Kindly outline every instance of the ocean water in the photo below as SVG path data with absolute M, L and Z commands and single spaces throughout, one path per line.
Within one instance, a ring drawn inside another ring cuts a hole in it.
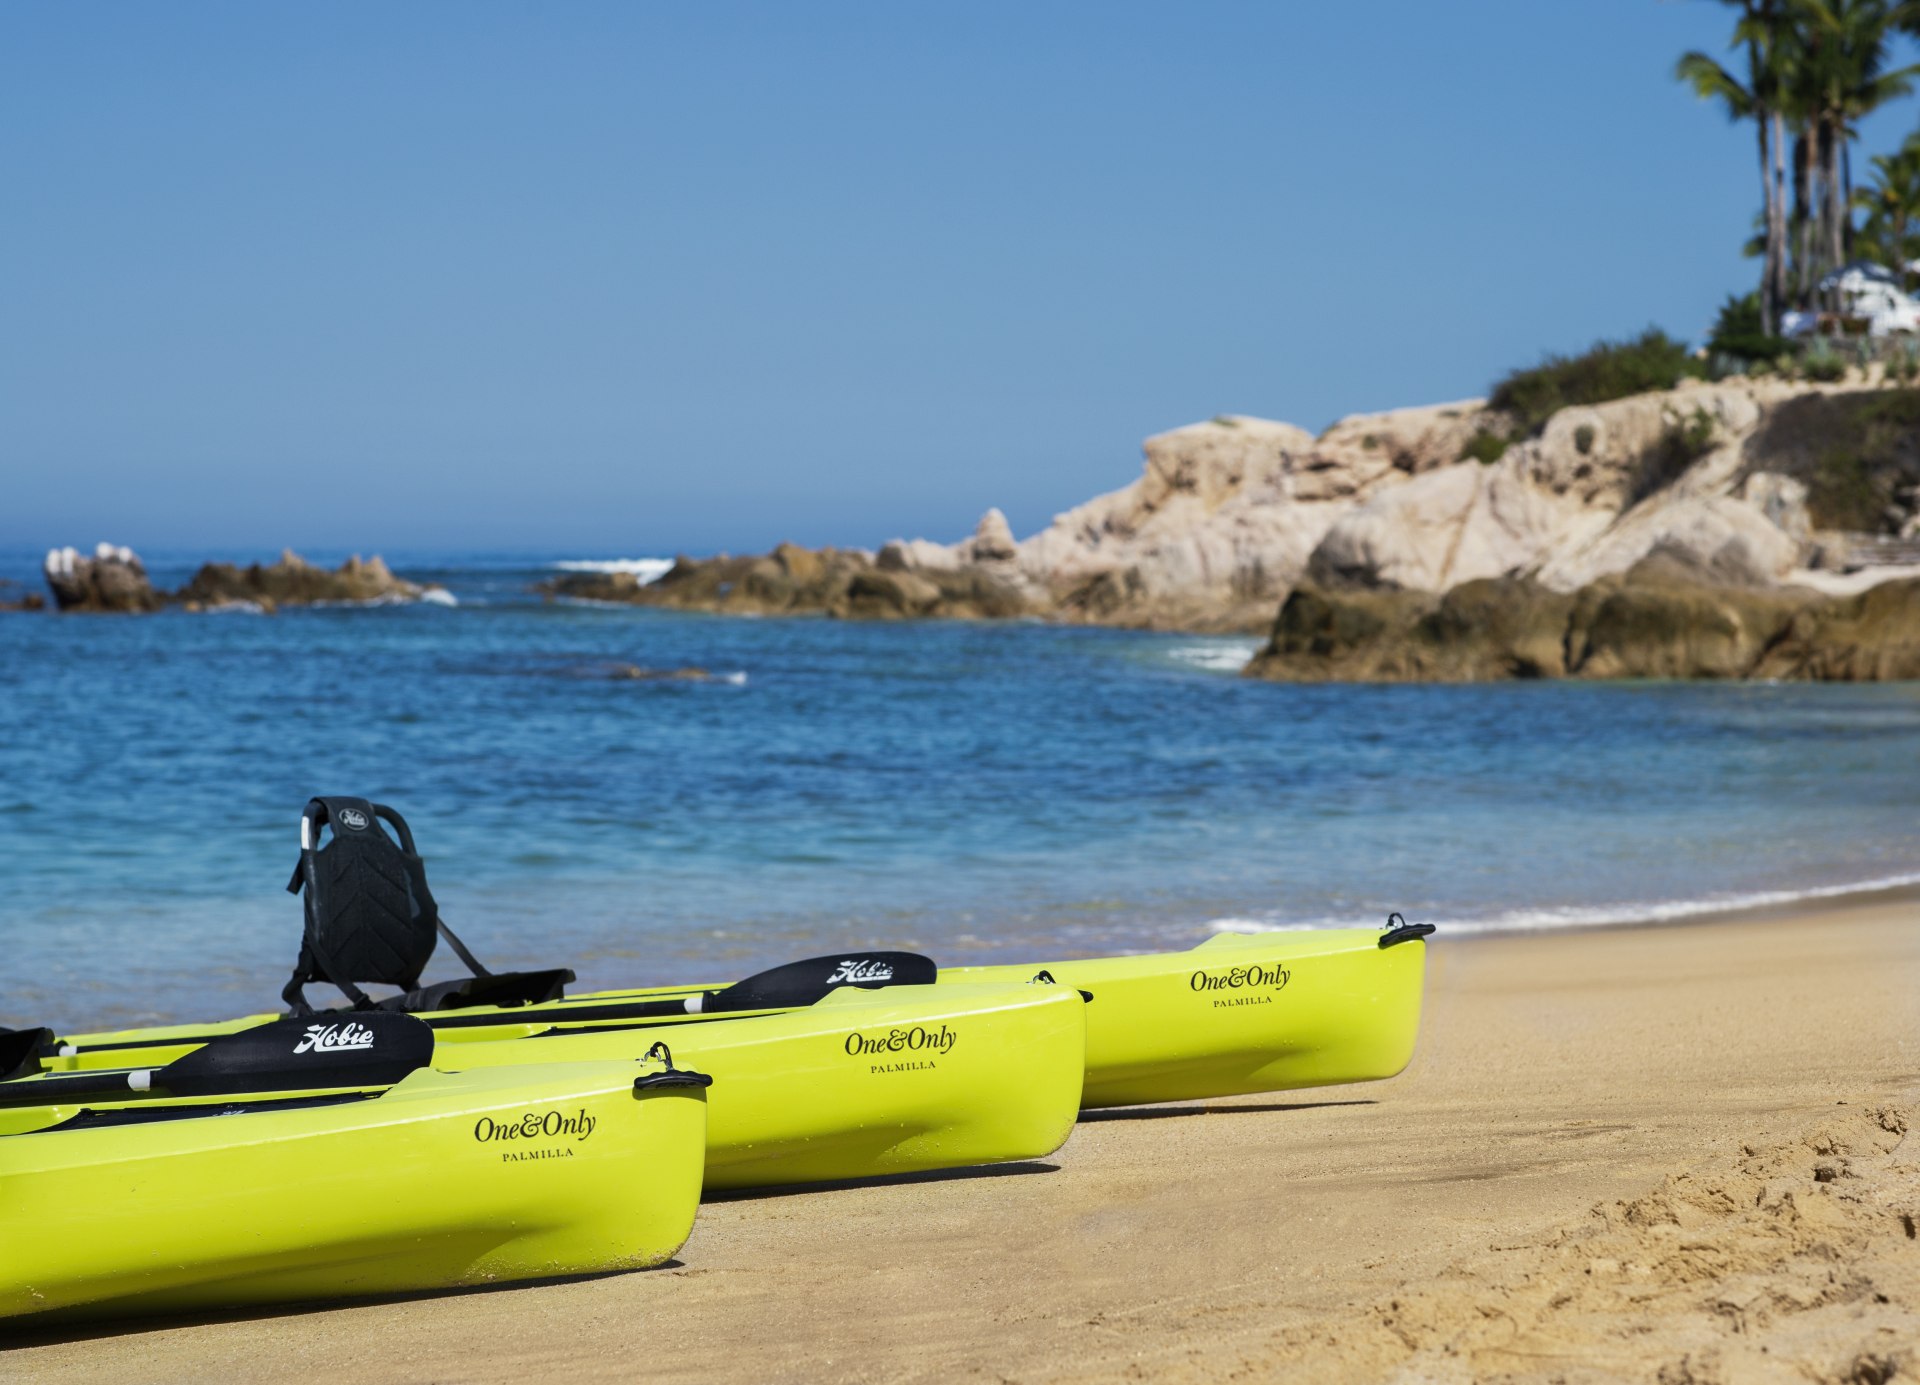
M 539 601 L 528 585 L 575 557 L 404 559 L 395 568 L 449 584 L 459 604 L 141 618 L 0 615 L 0 1025 L 182 1019 L 272 1007 L 297 946 L 301 909 L 282 889 L 295 858 L 299 808 L 313 792 L 358 793 L 395 805 L 412 821 L 446 917 L 483 959 L 503 965 L 574 965 L 584 985 L 731 978 L 786 959 L 858 944 L 915 947 L 954 963 L 1188 946 L 1220 928 L 1380 924 L 1391 909 L 1447 929 L 1534 928 L 1645 918 L 1920 879 L 1920 686 L 1506 684 L 1480 687 L 1288 687 L 1237 678 L 1254 641 L 1045 626 L 731 619 Z M 713 670 L 708 682 L 645 682 L 614 676 L 621 665 Z M 34 581 L 35 555 L 0 553 L 0 576 Z M 182 555 L 152 563 L 158 580 L 177 583 L 191 564 Z

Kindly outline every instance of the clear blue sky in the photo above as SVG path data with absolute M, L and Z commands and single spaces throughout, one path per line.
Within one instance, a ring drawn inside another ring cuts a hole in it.
M 209 547 L 511 548 L 610 555 L 963 534 L 994 503 L 1026 534 L 1059 510 L 1134 477 L 1143 435 L 1224 411 L 1324 425 L 1343 413 L 1472 395 L 1510 366 L 1655 322 L 1697 339 L 1721 298 L 1753 277 L 1737 250 L 1758 195 L 1751 138 L 1670 80 L 1680 50 L 1723 45 L 1729 14 L 1706 0 L 1040 5 L 1036 4 L 381 4 L 7 5 L 0 24 L 0 542 Z M 1869 150 L 1894 144 L 1920 111 L 1912 101 L 1869 127 Z

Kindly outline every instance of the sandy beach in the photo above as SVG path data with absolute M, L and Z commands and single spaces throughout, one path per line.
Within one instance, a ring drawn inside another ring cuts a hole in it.
M 1920 1136 L 1901 1137 L 1920 1117 L 1920 896 L 1905 892 L 1786 912 L 1655 928 L 1435 940 L 1420 1050 L 1408 1073 L 1385 1084 L 1090 1116 L 1053 1159 L 995 1171 L 712 1201 L 676 1262 L 652 1272 L 492 1292 L 15 1339 L 0 1366 L 5 1380 L 308 1380 L 317 1369 L 390 1380 L 687 1380 L 1148 1379 L 1885 1380 L 1920 1367 Z

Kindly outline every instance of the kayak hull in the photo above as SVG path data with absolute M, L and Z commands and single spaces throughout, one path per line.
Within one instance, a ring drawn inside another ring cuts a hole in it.
M 634 1063 L 595 1063 L 456 1074 L 419 1071 L 383 1093 L 333 1097 L 324 1105 L 263 1101 L 242 1113 L 127 1124 L 98 1124 L 105 1107 L 62 1126 L 0 1138 L 0 1317 L 123 1315 L 410 1292 L 647 1267 L 670 1258 L 690 1233 L 700 1194 L 707 1109 L 703 1088 L 683 1085 L 636 1092 Z
M 939 985 L 1027 979 L 1043 969 L 1062 985 L 1088 990 L 1096 996 L 1087 1013 L 1087 1075 L 1082 1105 L 1089 1109 L 1308 1088 L 1391 1078 L 1410 1063 L 1418 1030 L 1424 982 L 1425 944 L 1417 938 L 1383 948 L 1374 930 L 1326 930 L 1295 933 L 1221 934 L 1186 952 L 1033 964 L 942 969 Z
M 674 1061 L 713 1076 L 705 1182 L 712 1191 L 840 1180 L 1039 1158 L 1056 1151 L 1072 1131 L 1081 1102 L 1089 1008 L 1072 989 L 1045 986 L 961 985 L 839 991 L 812 1007 L 781 1014 L 633 1030 L 594 1031 L 497 1042 L 442 1041 L 436 1049 L 436 1066 L 522 1062 L 530 1049 L 569 1061 L 642 1050 L 657 1038 L 669 1042 Z

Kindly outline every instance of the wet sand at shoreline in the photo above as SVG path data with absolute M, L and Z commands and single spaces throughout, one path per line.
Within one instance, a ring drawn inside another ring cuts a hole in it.
M 344 1370 L 363 1380 L 835 1380 L 1305 1377 L 1367 1381 L 1403 1370 L 1432 1379 L 1846 1379 L 1862 1359 L 1920 1369 L 1920 1135 L 1902 1139 L 1906 1122 L 1920 1123 L 1920 895 L 1911 892 L 1676 926 L 1434 941 L 1420 1049 L 1407 1074 L 1383 1084 L 1092 1114 L 1050 1160 L 1006 1169 L 711 1201 L 676 1263 L 651 1273 L 243 1318 L 0 1338 L 0 1380 L 294 1380 Z

